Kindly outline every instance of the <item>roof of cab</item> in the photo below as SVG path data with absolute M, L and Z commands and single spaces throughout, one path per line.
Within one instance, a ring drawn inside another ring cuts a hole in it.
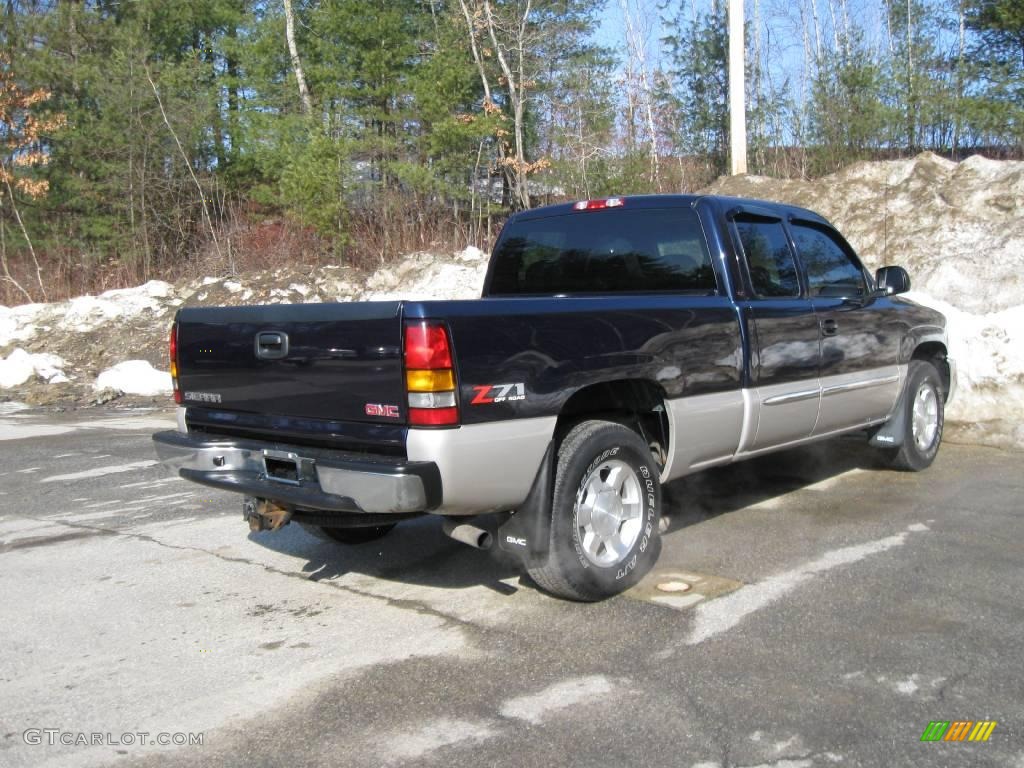
M 678 194 L 649 194 L 647 195 L 632 195 L 608 196 L 594 199 L 605 200 L 616 197 L 626 202 L 623 206 L 604 210 L 626 210 L 683 207 L 693 207 L 700 201 L 710 201 L 724 213 L 739 208 L 746 208 L 755 214 L 757 209 L 775 214 L 781 217 L 791 217 L 824 223 L 828 223 L 824 217 L 813 211 L 788 204 L 751 198 L 746 198 L 712 195 Z M 574 208 L 576 201 L 534 208 L 516 213 L 512 218 L 516 220 L 528 220 L 575 213 L 593 213 L 593 211 L 580 211 Z

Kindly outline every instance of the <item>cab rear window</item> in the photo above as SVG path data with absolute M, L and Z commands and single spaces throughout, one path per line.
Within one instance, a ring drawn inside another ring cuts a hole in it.
M 649 209 L 631 210 L 627 209 L 579 212 L 539 219 L 514 221 L 506 226 L 494 252 L 489 295 L 585 294 L 625 292 L 686 292 L 713 295 L 717 287 L 710 256 L 697 214 L 690 208 Z

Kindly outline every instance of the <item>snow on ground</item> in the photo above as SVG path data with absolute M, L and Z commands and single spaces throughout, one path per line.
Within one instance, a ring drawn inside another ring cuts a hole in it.
M 170 374 L 166 372 L 157 370 L 146 360 L 129 360 L 115 365 L 101 372 L 97 378 L 93 388 L 97 390 L 111 389 L 128 394 L 151 396 L 171 393 L 172 385 Z
M 430 300 L 449 299 L 471 299 L 480 297 L 487 266 L 487 255 L 478 249 L 471 246 L 455 256 L 455 262 L 429 254 L 416 254 L 405 259 L 401 263 L 378 270 L 368 282 L 366 291 L 362 293 L 359 300 L 370 301 L 408 299 Z
M 56 330 L 80 333 L 90 331 L 114 321 L 130 318 L 146 313 L 154 317 L 163 316 L 175 303 L 173 298 L 174 286 L 163 281 L 151 281 L 143 285 L 132 288 L 111 290 L 96 296 L 80 296 L 67 301 L 44 304 L 30 304 L 9 308 L 0 306 L 0 348 L 13 342 L 29 340 L 41 333 L 45 334 Z
M 923 293 L 912 291 L 905 296 L 920 304 L 939 310 L 946 316 L 950 355 L 956 362 L 958 371 L 957 392 L 946 412 L 946 421 L 964 425 L 960 430 L 967 437 L 977 440 L 977 433 L 983 429 L 989 433 L 987 443 L 1024 446 L 1024 423 L 1020 420 L 1024 409 L 1024 304 L 993 312 L 973 314 Z
M 19 347 L 14 350 L 5 358 L 0 358 L 0 389 L 8 389 L 25 383 L 35 376 L 48 383 L 65 383 L 70 380 L 62 373 L 66 361 L 54 354 L 42 353 L 32 354 Z

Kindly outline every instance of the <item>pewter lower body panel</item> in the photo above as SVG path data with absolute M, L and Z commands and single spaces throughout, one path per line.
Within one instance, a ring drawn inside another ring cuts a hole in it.
M 812 433 L 816 436 L 830 433 L 838 429 L 858 426 L 885 418 L 893 411 L 905 377 L 906 366 L 894 365 L 821 378 L 822 392 L 818 418 Z
M 827 433 L 813 435 L 803 438 L 772 446 L 754 450 L 739 452 L 734 458 L 738 461 L 777 451 L 793 448 L 859 430 L 885 422 L 888 418 L 883 418 L 854 426 L 837 429 Z
M 798 381 L 760 387 L 753 389 L 759 410 L 756 416 L 756 425 L 753 429 L 753 440 L 746 446 L 752 451 L 807 437 L 811 434 L 818 416 L 821 387 L 817 377 Z
M 743 390 L 735 390 L 728 392 L 693 396 L 666 401 L 670 425 L 669 457 L 661 477 L 662 482 L 667 482 L 697 469 L 729 461 L 736 451 L 743 433 L 745 408 Z
M 513 509 L 524 501 L 533 483 L 548 444 L 552 438 L 557 418 L 553 416 L 462 426 L 456 429 L 409 429 L 406 445 L 409 461 L 432 461 L 439 467 L 442 480 L 442 505 L 435 512 L 441 514 L 468 515 Z

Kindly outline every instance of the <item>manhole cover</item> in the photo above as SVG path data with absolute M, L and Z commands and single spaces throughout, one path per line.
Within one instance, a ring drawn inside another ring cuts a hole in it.
M 691 589 L 691 585 L 685 581 L 671 580 L 672 581 L 661 582 L 656 585 L 656 589 L 661 592 L 670 593 L 682 593 L 687 592 Z

